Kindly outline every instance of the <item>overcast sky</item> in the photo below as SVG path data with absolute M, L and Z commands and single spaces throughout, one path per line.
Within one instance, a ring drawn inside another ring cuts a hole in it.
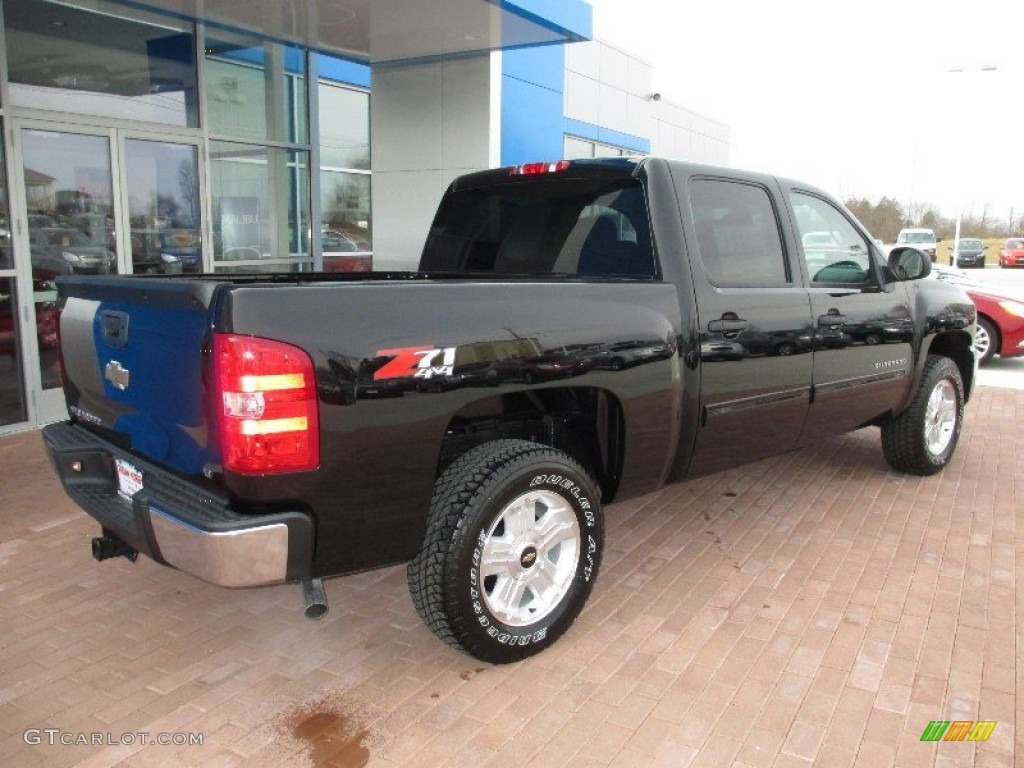
M 866 0 L 842 4 L 821 0 L 800 0 L 771 3 L 742 0 L 593 0 L 595 36 L 626 49 L 654 65 L 654 89 L 664 97 L 726 122 L 732 129 L 730 165 L 806 180 L 842 198 L 892 196 L 905 205 L 910 201 L 931 203 L 952 217 L 961 203 L 979 213 L 986 202 L 994 218 L 1024 215 L 1024 3 L 1019 0 L 976 0 L 956 4 L 940 0 Z M 982 65 L 997 65 L 996 71 L 982 71 Z

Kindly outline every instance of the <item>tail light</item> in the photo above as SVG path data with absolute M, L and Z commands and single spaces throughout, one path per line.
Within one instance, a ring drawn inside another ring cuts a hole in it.
M 282 473 L 316 469 L 319 464 L 318 408 L 313 365 L 309 356 L 300 348 L 281 342 L 262 338 L 216 333 L 214 337 L 214 374 L 223 465 L 226 470 L 246 474 Z
M 570 163 L 567 159 L 555 162 L 541 162 L 529 163 L 517 166 L 513 166 L 510 170 L 510 175 L 536 175 L 550 173 L 556 173 L 564 170 L 569 167 Z

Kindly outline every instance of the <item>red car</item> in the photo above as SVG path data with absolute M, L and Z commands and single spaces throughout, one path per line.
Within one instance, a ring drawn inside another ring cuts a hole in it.
M 1000 251 L 999 263 L 1001 267 L 1007 267 L 1024 266 L 1024 238 L 1008 238 Z
M 1005 357 L 1024 355 L 1024 296 L 1001 292 L 975 280 L 962 271 L 933 264 L 931 277 L 955 283 L 962 287 L 977 307 L 978 315 L 974 349 L 979 365 L 984 365 L 996 354 Z

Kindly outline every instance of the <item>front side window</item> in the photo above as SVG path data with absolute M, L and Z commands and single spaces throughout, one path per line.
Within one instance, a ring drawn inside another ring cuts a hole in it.
M 741 182 L 712 179 L 697 179 L 690 183 L 690 197 L 698 248 L 705 272 L 710 282 L 717 287 L 761 287 L 784 286 L 790 282 L 777 219 L 768 191 L 761 187 Z
M 656 269 L 642 184 L 634 179 L 544 179 L 537 181 L 521 181 L 453 192 L 446 195 L 427 240 L 421 266 L 423 270 L 495 272 L 510 274 L 570 274 L 598 277 L 655 277 Z
M 790 198 L 796 220 L 808 274 L 812 283 L 829 284 L 863 284 L 871 279 L 870 253 L 867 241 L 837 207 L 821 198 L 800 192 L 791 192 Z

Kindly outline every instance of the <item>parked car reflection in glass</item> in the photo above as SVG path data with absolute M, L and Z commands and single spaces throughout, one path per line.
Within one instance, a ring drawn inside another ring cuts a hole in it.
M 323 253 L 323 271 L 328 272 L 368 272 L 373 270 L 372 262 L 371 243 L 365 239 L 352 234 L 330 229 L 322 229 L 321 234 L 321 245 Z
M 190 229 L 164 229 L 160 230 L 142 229 L 133 229 L 131 235 L 132 260 L 134 274 L 177 274 L 202 272 L 202 257 L 200 240 L 196 232 Z
M 43 227 L 36 229 L 30 229 L 30 247 L 32 266 L 36 268 L 51 271 L 58 274 L 102 274 L 116 272 L 116 262 L 113 252 L 104 246 L 92 243 L 86 235 L 77 229 L 54 227 Z

